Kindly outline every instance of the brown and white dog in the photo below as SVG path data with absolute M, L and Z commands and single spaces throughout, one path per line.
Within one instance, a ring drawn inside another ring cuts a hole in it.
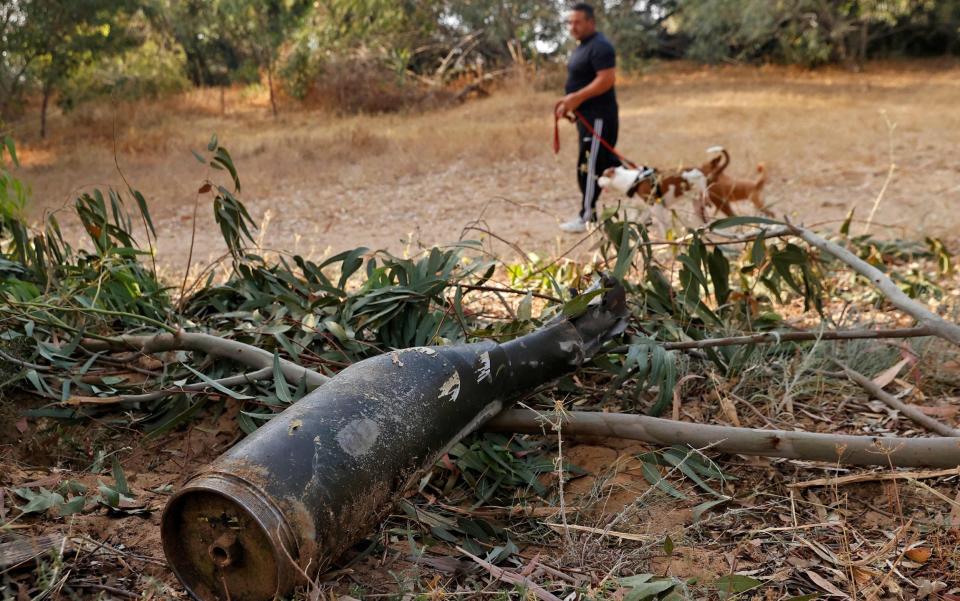
M 766 172 L 764 164 L 758 164 L 757 169 L 759 177 L 755 180 L 737 180 L 721 172 L 710 181 L 703 173 L 693 171 L 682 174 L 689 185 L 698 191 L 698 195 L 694 202 L 702 222 L 707 222 L 705 209 L 708 204 L 727 216 L 735 216 L 731 203 L 749 200 L 758 211 L 768 216 L 773 216 L 772 212 L 767 209 L 761 197 L 766 178 Z
M 650 167 L 643 167 L 639 169 L 630 169 L 621 166 L 606 169 L 598 180 L 598 185 L 602 188 L 611 188 L 629 197 L 638 196 L 648 202 L 660 200 L 668 202 L 682 196 L 692 188 L 689 176 L 701 173 L 708 183 L 712 183 L 723 174 L 730 161 L 729 153 L 722 146 L 713 146 L 706 151 L 711 154 L 718 153 L 715 157 L 701 165 L 699 168 L 689 169 L 681 167 L 667 172 Z
M 602 188 L 616 191 L 628 197 L 640 197 L 643 201 L 645 209 L 641 220 L 655 224 L 661 235 L 665 235 L 670 228 L 673 218 L 669 205 L 691 188 L 691 184 L 678 173 L 663 174 L 652 168 L 631 169 L 620 166 L 608 168 L 598 180 L 598 185 Z

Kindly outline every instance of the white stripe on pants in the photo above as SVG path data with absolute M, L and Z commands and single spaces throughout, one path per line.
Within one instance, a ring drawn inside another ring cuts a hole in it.
M 593 201 L 596 184 L 596 163 L 599 150 L 599 140 L 602 135 L 603 123 L 603 119 L 597 117 L 594 121 L 593 128 L 595 133 L 592 137 L 588 162 L 588 171 L 586 183 L 586 188 L 583 199 L 582 217 L 585 222 L 591 221 L 593 217 Z

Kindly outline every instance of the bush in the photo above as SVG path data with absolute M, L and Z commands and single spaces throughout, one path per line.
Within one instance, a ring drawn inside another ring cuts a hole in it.
M 165 40 L 150 39 L 119 55 L 104 57 L 93 63 L 80 68 L 64 85 L 58 103 L 66 110 L 74 108 L 80 104 L 99 97 L 110 96 L 126 100 L 153 98 L 186 90 L 191 86 L 185 74 L 186 57 L 181 47 Z
M 379 60 L 356 57 L 329 58 L 314 67 L 299 58 L 298 66 L 307 67 L 291 78 L 288 73 L 284 73 L 288 91 L 292 96 L 300 98 L 307 104 L 342 113 L 377 113 L 394 112 L 420 105 L 429 99 L 435 99 L 435 95 L 429 94 L 407 76 L 392 69 Z

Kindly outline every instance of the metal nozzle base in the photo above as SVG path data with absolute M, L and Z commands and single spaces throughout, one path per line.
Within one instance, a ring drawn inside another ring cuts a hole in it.
M 172 570 L 191 595 L 201 601 L 265 601 L 293 588 L 299 577 L 299 571 L 293 562 L 297 556 L 297 548 L 293 532 L 273 502 L 253 485 L 236 476 L 222 473 L 208 473 L 196 477 L 170 499 L 162 516 L 161 534 L 164 553 Z

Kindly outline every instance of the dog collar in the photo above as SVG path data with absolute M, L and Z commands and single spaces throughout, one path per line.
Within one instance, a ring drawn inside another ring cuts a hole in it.
M 632 198 L 636 194 L 636 190 L 642 182 L 655 176 L 656 172 L 655 168 L 642 166 L 636 178 L 627 191 L 627 196 Z

